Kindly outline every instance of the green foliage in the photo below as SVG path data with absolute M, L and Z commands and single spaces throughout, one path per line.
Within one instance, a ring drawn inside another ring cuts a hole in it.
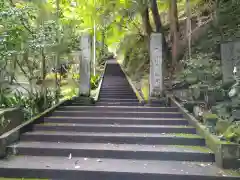
M 210 127 L 209 130 L 214 133 L 217 131 L 218 135 L 223 134 L 227 140 L 239 143 L 240 134 L 236 132 L 238 122 L 236 120 L 233 116 L 233 111 L 240 108 L 240 98 L 239 94 L 240 90 L 239 81 L 239 77 L 235 77 L 235 81 L 222 84 L 220 58 L 221 60 L 220 44 L 224 41 L 235 40 L 240 35 L 239 26 L 239 18 L 240 10 L 239 1 L 229 0 L 230 1 L 220 0 L 216 7 L 215 1 L 209 0 L 199 0 L 196 7 L 193 9 L 193 13 L 200 16 L 207 11 L 211 11 L 214 9 L 216 17 L 208 29 L 206 34 L 200 37 L 191 48 L 192 52 L 191 60 L 184 59 L 182 63 L 184 68 L 177 74 L 175 78 L 180 81 L 188 82 L 191 86 L 193 96 L 195 96 L 195 100 L 201 96 L 201 94 L 205 96 L 207 94 L 211 97 L 215 96 L 216 104 L 212 107 L 208 107 L 211 113 L 210 116 L 205 115 L 204 120 L 205 125 Z M 222 120 L 218 121 L 216 115 Z
M 206 114 L 203 114 L 203 118 L 206 119 L 210 120 L 214 120 L 218 119 L 218 118 L 217 114 L 208 113 L 204 113 Z
M 187 79 L 188 82 L 196 84 L 197 83 L 203 84 L 207 82 L 208 85 L 214 85 L 217 83 L 219 75 L 221 77 L 220 61 L 216 61 L 216 60 L 209 57 L 208 54 L 195 54 L 190 60 L 186 59 L 183 62 L 185 68 L 178 74 L 177 73 L 176 78 L 179 80 L 183 80 Z
M 47 90 L 46 94 L 44 97 L 43 94 L 35 92 L 33 96 L 29 96 L 18 91 L 14 93 L 2 94 L 1 93 L 1 98 L 0 103 L 1 101 L 0 108 L 6 108 L 21 107 L 24 112 L 25 118 L 26 119 L 28 119 L 32 117 L 37 114 L 42 112 L 53 105 L 54 100 L 54 96 L 50 93 L 52 92 Z
M 232 123 L 227 120 L 219 120 L 216 125 L 215 129 L 217 134 L 223 134 L 228 128 L 231 124 Z
M 100 77 L 100 75 L 96 74 L 98 75 L 92 76 L 91 75 L 91 80 L 90 81 L 91 85 L 91 89 L 93 90 L 97 88 L 99 83 Z
M 226 139 L 230 141 L 235 142 L 240 144 L 240 122 L 236 122 L 234 123 L 230 126 L 229 126 L 225 132 L 223 133 L 225 134 L 223 134 Z
M 145 37 L 139 34 L 132 34 L 130 35 L 125 37 L 121 42 L 118 51 L 118 53 L 122 53 L 124 54 L 123 65 L 126 69 L 129 75 L 134 79 L 138 79 L 143 76 L 147 74 L 146 73 L 149 68 L 149 55 L 147 41 L 147 37 Z

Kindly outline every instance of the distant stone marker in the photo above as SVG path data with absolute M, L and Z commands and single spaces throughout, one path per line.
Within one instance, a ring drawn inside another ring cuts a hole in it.
M 149 93 L 150 97 L 158 96 L 162 94 L 163 88 L 163 73 L 162 66 L 163 62 L 162 53 L 162 34 L 160 33 L 152 33 L 150 39 L 150 80 L 150 89 Z
M 81 49 L 80 66 L 80 87 L 79 91 L 80 95 L 90 96 L 90 68 L 91 50 L 90 35 L 86 33 L 81 36 L 80 45 Z
M 233 81 L 233 70 L 235 65 L 237 69 L 237 75 L 240 76 L 240 41 L 232 41 L 234 42 L 230 42 L 222 43 L 221 46 L 221 58 L 222 66 L 223 80 L 224 84 L 226 82 Z

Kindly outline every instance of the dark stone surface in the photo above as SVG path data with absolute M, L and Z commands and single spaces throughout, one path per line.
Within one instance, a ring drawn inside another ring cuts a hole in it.
M 24 116 L 23 111 L 19 108 L 9 108 L 5 109 L 0 109 L 0 116 L 1 120 L 0 131 L 0 135 L 1 135 L 6 132 L 16 127 L 21 124 L 24 120 Z
M 236 177 L 226 174 L 220 169 L 214 166 L 214 154 L 206 148 L 204 139 L 194 133 L 195 131 L 175 108 L 166 108 L 166 104 L 160 104 L 157 101 L 154 105 L 163 107 L 140 106 L 137 100 L 121 69 L 115 61 L 112 61 L 107 64 L 104 78 L 103 78 L 99 101 L 95 104 L 82 105 L 85 103 L 83 99 L 76 99 L 52 112 L 42 119 L 41 123 L 33 125 L 31 131 L 21 135 L 20 142 L 12 145 L 8 148 L 9 152 L 16 155 L 0 161 L 0 174 L 4 177 L 39 178 L 74 180 L 96 180 L 94 179 L 103 180 L 157 180 L 161 179 L 178 180 L 226 180 L 237 179 Z M 122 99 L 134 99 L 126 101 Z

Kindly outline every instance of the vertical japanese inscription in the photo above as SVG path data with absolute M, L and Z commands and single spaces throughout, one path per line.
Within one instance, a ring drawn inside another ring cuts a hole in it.
M 90 93 L 90 62 L 91 54 L 90 39 L 90 35 L 88 34 L 84 34 L 81 36 L 80 45 L 82 52 L 81 51 L 80 65 L 80 90 L 79 88 L 80 95 L 87 95 L 87 97 Z
M 158 33 L 153 33 L 151 34 L 150 43 L 150 92 L 150 96 L 152 96 L 161 95 L 163 87 L 162 66 L 162 34 Z

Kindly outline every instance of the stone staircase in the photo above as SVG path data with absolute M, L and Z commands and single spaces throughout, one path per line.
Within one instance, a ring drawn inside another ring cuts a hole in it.
M 100 94 L 100 99 L 95 106 L 81 106 L 74 100 L 71 105 L 60 106 L 49 116 L 44 118 L 44 123 L 34 125 L 33 131 L 22 134 L 19 142 L 8 147 L 10 155 L 5 159 L 0 161 L 0 176 L 7 177 L 41 178 L 73 180 L 165 180 L 225 180 L 238 179 L 240 178 L 228 175 L 214 165 L 214 155 L 205 145 L 204 139 L 196 135 L 195 129 L 191 127 L 175 107 L 155 107 L 139 105 L 138 100 L 126 79 L 118 64 L 113 61 L 109 61 L 106 68 Z

